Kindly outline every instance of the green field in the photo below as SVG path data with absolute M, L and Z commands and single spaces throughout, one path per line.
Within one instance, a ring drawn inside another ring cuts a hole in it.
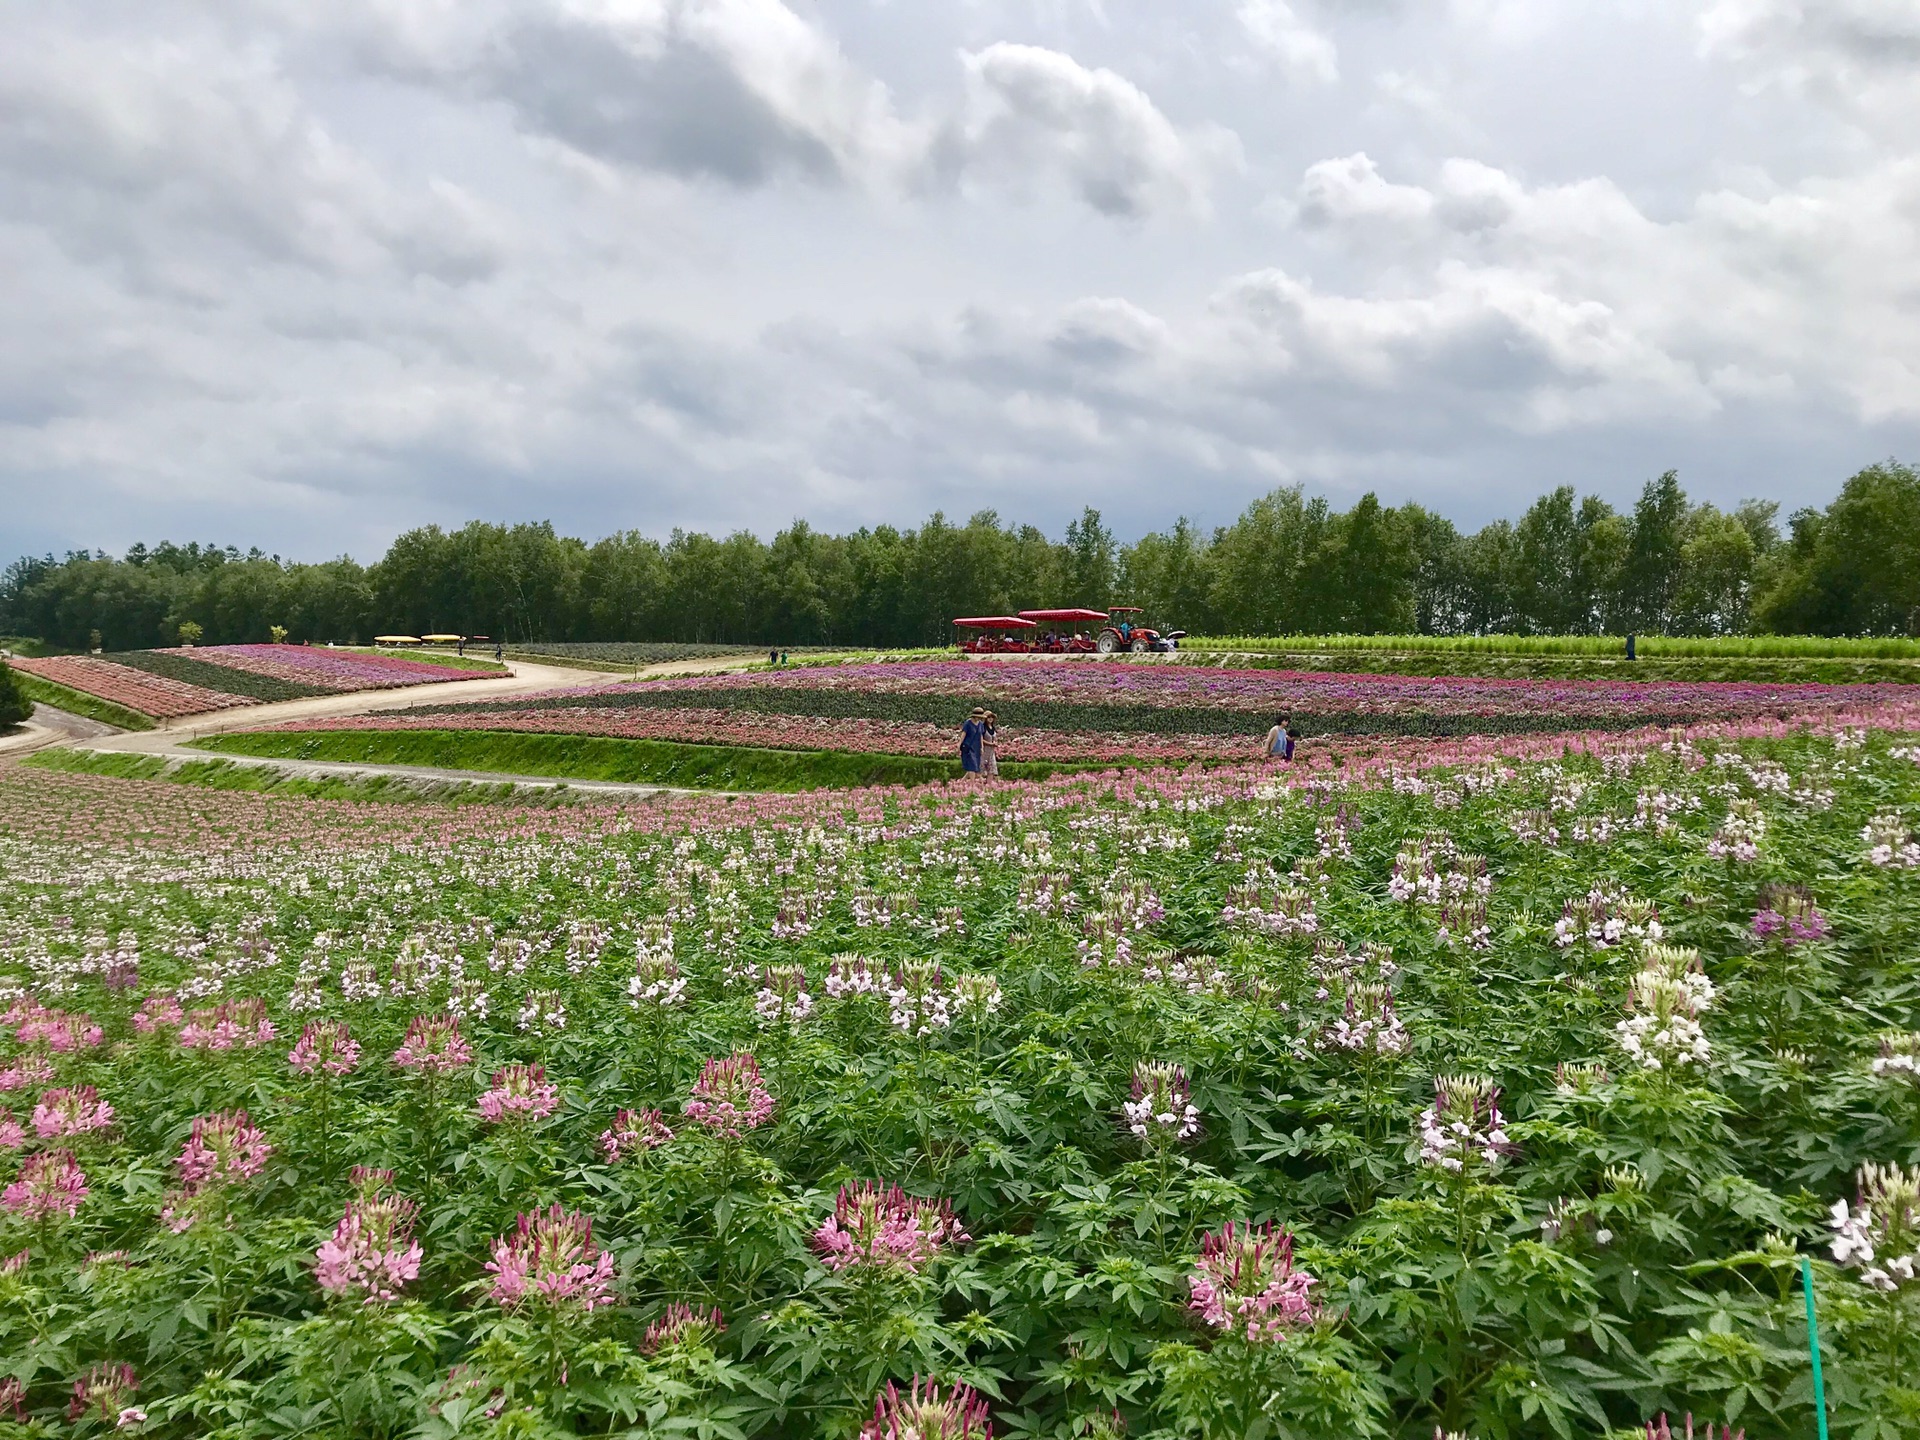
M 434 768 L 722 790 L 787 791 L 936 782 L 961 778 L 958 760 L 822 751 L 792 751 L 585 736 L 458 730 L 408 731 L 258 731 L 217 736 L 197 742 L 195 748 L 224 753 L 306 760 L 427 766 Z M 1038 779 L 1061 770 L 1092 767 L 1036 763 L 1001 765 L 1006 778 Z

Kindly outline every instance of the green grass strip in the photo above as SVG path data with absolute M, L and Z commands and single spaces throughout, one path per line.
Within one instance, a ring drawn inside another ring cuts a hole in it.
M 83 750 L 63 747 L 36 752 L 21 763 L 44 770 L 132 779 L 156 779 L 209 789 L 263 793 L 293 797 L 387 803 L 473 803 L 548 806 L 573 802 L 587 797 L 565 787 L 526 787 L 505 783 L 426 780 L 402 776 L 296 776 L 273 768 L 213 759 L 175 764 L 164 757 Z
M 497 672 L 503 674 L 509 673 L 508 667 L 489 658 L 483 658 L 479 652 L 483 647 L 477 647 L 476 652 L 465 656 L 455 654 L 408 648 L 387 648 L 338 646 L 336 650 L 386 658 L 402 659 L 449 669 Z
M 795 751 L 585 736 L 462 730 L 348 731 L 246 732 L 216 736 L 196 742 L 196 748 L 228 753 L 306 760 L 407 765 L 549 777 L 745 791 L 784 791 L 923 783 L 960 778 L 958 760 L 835 751 Z M 1114 768 L 1033 762 L 1001 764 L 1006 778 L 1037 779 L 1064 770 Z
M 143 731 L 155 728 L 155 723 L 151 718 L 121 706 L 58 683 L 15 669 L 13 673 L 23 693 L 33 701 L 123 729 Z

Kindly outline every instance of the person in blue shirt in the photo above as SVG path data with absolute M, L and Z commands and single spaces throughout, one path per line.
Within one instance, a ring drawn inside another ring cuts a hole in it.
M 985 710 L 977 706 L 963 726 L 960 747 L 960 757 L 964 772 L 968 774 L 978 774 L 982 766 L 982 738 L 985 728 Z
M 1263 743 L 1263 752 L 1267 757 L 1290 762 L 1293 758 L 1296 737 L 1292 729 L 1290 717 L 1282 716 L 1267 734 Z

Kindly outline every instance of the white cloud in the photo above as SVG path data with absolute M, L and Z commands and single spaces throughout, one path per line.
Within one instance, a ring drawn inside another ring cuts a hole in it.
M 1776 85 L 1829 103 L 1871 122 L 1891 123 L 1909 142 L 1920 120 L 1920 0 L 1709 0 L 1697 22 L 1702 53 L 1737 65 L 1760 87 Z
M 1204 212 L 1213 172 L 1238 158 L 1237 146 L 1227 131 L 1184 132 L 1173 124 L 1135 84 L 1107 69 L 1088 69 L 1064 53 L 1028 45 L 1000 43 L 964 56 L 969 91 L 964 116 L 948 140 L 948 164 L 964 175 L 989 177 L 1028 190 L 1063 181 L 1072 193 L 1099 212 L 1125 219 L 1164 211 Z
M 1243 31 L 1256 50 L 1294 79 L 1330 84 L 1338 78 L 1338 50 L 1332 38 L 1303 21 L 1285 0 L 1244 0 L 1235 13 Z

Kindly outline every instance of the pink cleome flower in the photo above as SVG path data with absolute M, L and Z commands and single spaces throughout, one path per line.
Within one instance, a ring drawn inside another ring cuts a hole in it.
M 546 1211 L 519 1215 L 515 1233 L 495 1239 L 492 1259 L 485 1268 L 494 1276 L 490 1297 L 509 1309 L 529 1300 L 558 1309 L 589 1311 L 612 1302 L 613 1257 L 596 1246 L 592 1238 L 592 1221 L 582 1213 L 565 1211 L 557 1202 Z
M 971 1242 L 954 1215 L 950 1201 L 936 1201 L 906 1194 L 898 1185 L 884 1188 L 872 1181 L 856 1186 L 842 1186 L 836 1199 L 834 1214 L 816 1230 L 812 1241 L 829 1271 L 863 1266 L 915 1274 L 943 1249 Z
M 986 1401 L 969 1387 L 955 1383 L 944 1396 L 936 1383 L 915 1376 L 909 1392 L 903 1395 L 891 1381 L 876 1400 L 873 1418 L 860 1432 L 860 1440 L 992 1440 L 993 1430 Z
M 684 1347 L 710 1348 L 715 1338 L 726 1329 L 721 1311 L 716 1307 L 706 1312 L 697 1310 L 684 1303 L 676 1302 L 648 1327 L 641 1345 L 644 1354 L 654 1355 L 665 1349 Z
M 180 1029 L 178 1039 L 182 1048 L 221 1051 L 233 1049 L 252 1049 L 271 1042 L 277 1035 L 276 1027 L 267 1016 L 265 1002 L 256 997 L 220 1002 L 215 1006 L 194 1011 Z
M 67 1416 L 69 1422 L 77 1422 L 90 1416 L 119 1428 L 129 1428 L 145 1419 L 144 1415 L 130 1405 L 133 1394 L 140 1388 L 132 1366 L 123 1364 L 94 1364 L 84 1378 L 75 1381 Z
M 736 1138 L 766 1122 L 773 1114 L 775 1101 L 763 1084 L 756 1057 L 740 1051 L 722 1060 L 708 1059 L 685 1107 L 687 1118 L 726 1138 Z
M 184 1011 L 174 996 L 166 994 L 158 994 L 147 997 L 131 1019 L 136 1031 L 143 1035 L 154 1035 L 171 1028 L 177 1028 L 185 1021 Z
M 301 1074 L 311 1075 L 320 1072 L 330 1075 L 346 1075 L 357 1067 L 361 1052 L 360 1046 L 351 1037 L 347 1027 L 343 1022 L 309 1022 L 288 1058 L 290 1067 Z
M 448 1015 L 416 1017 L 411 1023 L 402 1044 L 391 1057 L 395 1066 L 431 1076 L 448 1073 L 472 1063 L 472 1052 L 461 1033 L 459 1017 Z
M 0 1151 L 18 1150 L 26 1144 L 27 1135 L 25 1129 L 9 1110 L 0 1109 Z
M 33 1112 L 32 1121 L 37 1136 L 43 1140 L 85 1135 L 105 1129 L 112 1124 L 114 1111 L 110 1104 L 99 1099 L 97 1091 L 92 1085 L 50 1090 L 43 1093 Z
M 492 1078 L 492 1087 L 479 1096 L 477 1106 L 482 1119 L 492 1124 L 538 1120 L 550 1115 L 557 1106 L 559 1096 L 558 1087 L 546 1081 L 544 1067 L 540 1065 L 510 1064 L 495 1072 Z
M 23 1165 L 15 1181 L 0 1192 L 0 1206 L 31 1223 L 61 1216 L 72 1218 L 89 1193 L 84 1174 L 74 1157 L 66 1151 L 55 1150 L 32 1155 Z
M 599 1135 L 599 1142 L 603 1155 L 609 1164 L 616 1164 L 624 1157 L 645 1153 L 669 1143 L 674 1137 L 674 1131 L 665 1124 L 661 1111 L 657 1109 L 640 1110 L 622 1109 L 617 1113 L 612 1126 Z
M 216 1187 L 240 1183 L 261 1173 L 273 1149 L 245 1110 L 195 1117 L 190 1138 L 175 1162 L 187 1193 L 197 1194 Z
M 417 1204 L 388 1190 L 392 1172 L 356 1168 L 353 1174 L 356 1193 L 330 1239 L 316 1251 L 315 1279 L 327 1294 L 343 1297 L 359 1296 L 368 1306 L 398 1300 L 403 1287 L 418 1277 L 424 1250 L 411 1231 L 419 1210 Z
M 42 1055 L 30 1054 L 18 1058 L 13 1065 L 0 1070 L 0 1092 L 22 1089 L 53 1079 L 55 1073 L 51 1064 Z
M 85 1014 L 72 1014 L 47 1008 L 30 999 L 23 999 L 12 1005 L 4 1020 L 15 1028 L 15 1037 L 21 1045 L 60 1054 L 96 1047 L 104 1041 L 104 1031 Z
M 1189 1280 L 1191 1292 L 1190 1308 L 1217 1330 L 1242 1335 L 1251 1344 L 1279 1339 L 1284 1333 L 1313 1324 L 1320 1313 L 1309 1292 L 1317 1282 L 1313 1276 L 1293 1267 L 1291 1234 L 1268 1223 L 1263 1226 L 1229 1224 L 1203 1238 L 1201 1255 Z

